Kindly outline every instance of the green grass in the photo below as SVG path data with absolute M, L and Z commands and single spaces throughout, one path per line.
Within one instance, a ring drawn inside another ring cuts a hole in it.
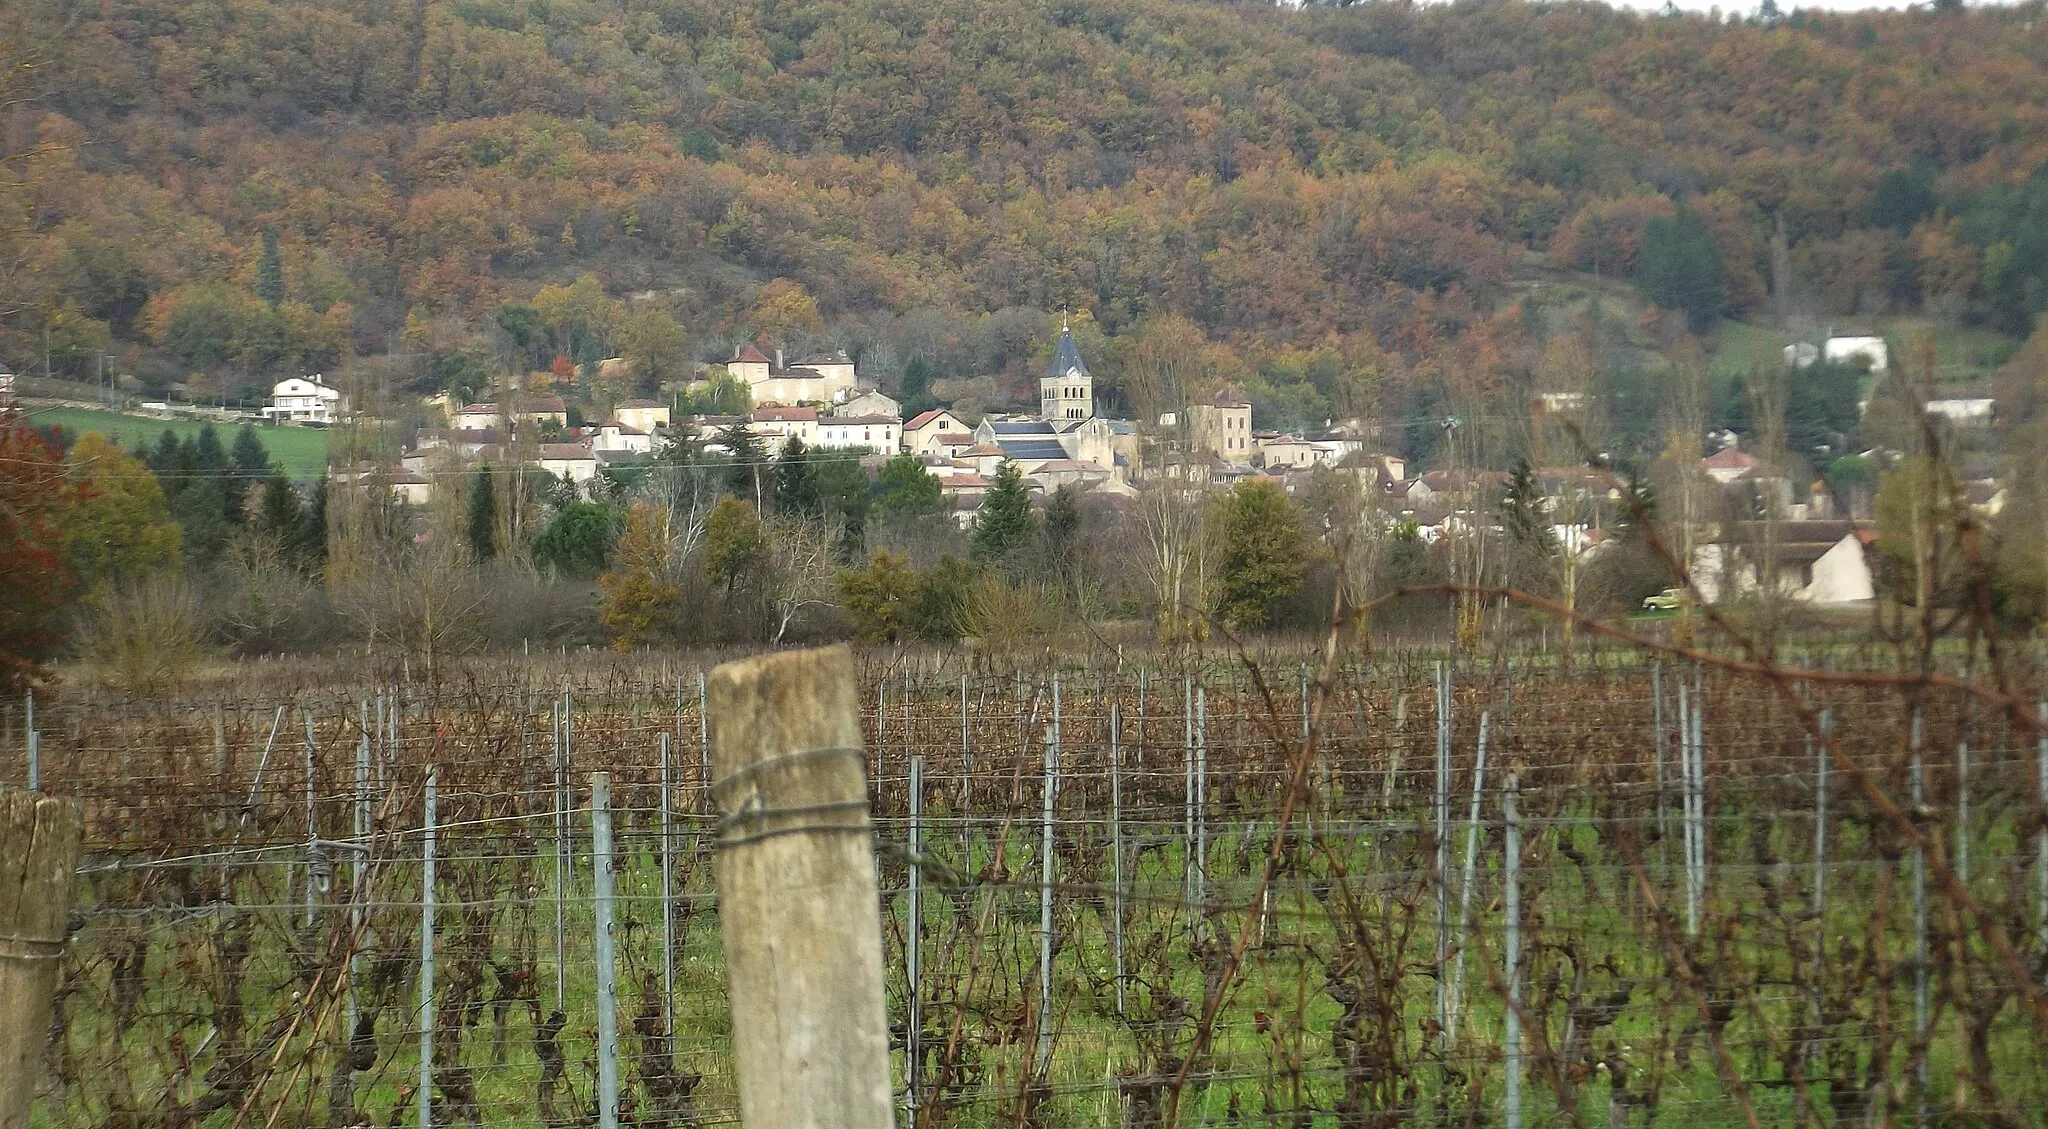
M 86 409 L 31 406 L 25 414 L 38 426 L 60 426 L 78 433 L 96 431 L 126 449 L 153 445 L 166 429 L 181 438 L 198 435 L 203 423 L 191 420 L 167 420 Z M 274 461 L 293 479 L 306 480 L 320 477 L 327 465 L 327 432 L 309 428 L 257 425 L 255 431 Z M 231 447 L 239 425 L 215 424 L 224 447 Z

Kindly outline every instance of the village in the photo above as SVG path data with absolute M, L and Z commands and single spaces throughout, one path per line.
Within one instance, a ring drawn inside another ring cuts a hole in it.
M 1297 496 L 1319 472 L 1352 478 L 1388 527 L 1405 527 L 1425 544 L 1498 526 L 1493 507 L 1512 484 L 1512 467 L 1413 469 L 1366 420 L 1288 431 L 1260 427 L 1248 398 L 1225 386 L 1143 424 L 1105 414 L 1091 370 L 1069 326 L 1063 325 L 1038 383 L 1038 411 L 969 413 L 935 406 L 910 415 L 843 351 L 789 359 L 751 343 L 739 345 L 724 365 L 703 364 L 681 394 L 704 393 L 717 381 L 737 382 L 751 407 L 745 414 L 682 414 L 673 404 L 646 397 L 622 398 L 593 423 L 556 392 L 508 390 L 492 399 L 459 404 L 444 394 L 427 402 L 446 425 L 416 429 L 396 464 L 334 467 L 333 476 L 382 485 L 406 505 L 428 505 L 438 480 L 476 466 L 511 462 L 542 470 L 579 496 L 602 497 L 611 476 L 683 452 L 729 459 L 736 427 L 758 440 L 758 457 L 780 458 L 793 449 L 856 458 L 871 478 L 892 459 L 909 458 L 935 480 L 946 510 L 961 529 L 968 529 L 1001 467 L 1013 466 L 1040 505 L 1062 490 L 1121 506 L 1153 484 L 1168 479 L 1217 492 L 1242 482 L 1266 482 Z M 1772 470 L 1732 430 L 1709 434 L 1698 472 L 1742 518 L 1714 523 L 1688 552 L 1696 592 L 1708 602 L 1736 598 L 1765 583 L 1792 599 L 1818 605 L 1864 604 L 1874 599 L 1876 524 L 1868 497 L 1839 498 L 1809 465 Z M 1616 523 L 1627 521 L 1631 485 L 1611 468 L 1583 464 L 1528 467 L 1557 552 L 1574 565 L 1590 564 L 1611 544 Z M 261 415 L 273 423 L 326 427 L 348 416 L 348 397 L 316 376 L 281 380 Z M 1891 362 L 1884 339 L 1865 336 L 1786 345 L 1783 358 L 1791 376 L 1818 362 L 1854 365 L 1880 379 Z M 1925 412 L 1948 427 L 1987 428 L 1994 420 L 1991 398 L 1928 400 Z M 1968 503 L 1984 517 L 1996 518 L 2006 493 L 1995 479 L 1967 482 Z M 1559 416 L 1584 408 L 1584 392 L 1539 393 L 1530 410 Z M 1669 606 L 1675 590 L 1643 601 L 1651 609 Z

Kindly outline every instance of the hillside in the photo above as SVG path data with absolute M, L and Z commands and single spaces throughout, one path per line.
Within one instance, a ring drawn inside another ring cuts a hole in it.
M 1108 387 L 1149 331 L 1187 341 L 1186 319 L 1200 330 L 1205 378 L 1241 382 L 1274 423 L 1345 414 L 1412 420 L 1451 400 L 1480 405 L 1532 378 L 1547 337 L 1586 318 L 1585 306 L 1518 284 L 1532 270 L 1627 280 L 1679 315 L 1641 336 L 1655 350 L 1726 315 L 1773 327 L 1901 317 L 1981 336 L 1980 357 L 2008 349 L 2048 296 L 2048 30 L 2042 6 L 1793 17 L 1765 24 L 1637 15 L 1582 3 L 1371 4 L 1301 11 L 1146 0 L 845 0 L 206 0 L 4 1 L 0 8 L 39 61 L 9 134 L 34 187 L 16 198 L 27 233 L 10 249 L 1 362 L 85 371 L 100 348 L 149 381 L 226 394 L 295 370 L 375 372 L 419 390 L 478 387 L 495 372 L 626 355 L 648 386 L 756 336 L 799 348 L 846 347 L 887 385 L 914 355 L 944 376 L 1021 377 L 1047 342 L 1048 312 L 1075 309 Z

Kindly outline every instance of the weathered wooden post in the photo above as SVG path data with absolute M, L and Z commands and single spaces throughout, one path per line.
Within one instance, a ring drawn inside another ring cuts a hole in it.
M 81 832 L 78 812 L 71 802 L 30 792 L 0 792 L 0 1129 L 25 1129 L 50 1024 L 50 1008 L 57 987 Z
M 864 776 L 858 696 L 849 650 L 837 647 L 756 657 L 716 667 L 710 677 L 712 762 L 719 831 L 715 868 L 721 931 L 727 966 L 742 1123 L 757 1129 L 888 1129 L 893 1123 L 878 888 Z

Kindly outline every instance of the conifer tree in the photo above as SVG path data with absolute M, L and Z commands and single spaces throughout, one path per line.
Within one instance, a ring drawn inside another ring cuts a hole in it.
M 975 560 L 994 563 L 1006 562 L 1015 550 L 1029 540 L 1034 530 L 1028 486 L 1015 462 L 1006 459 L 998 468 L 992 484 L 975 516 L 969 535 L 970 549 Z
M 473 558 L 477 563 L 489 560 L 496 556 L 496 510 L 494 480 L 491 470 L 487 467 L 478 470 L 471 492 L 467 523 L 467 535 Z

